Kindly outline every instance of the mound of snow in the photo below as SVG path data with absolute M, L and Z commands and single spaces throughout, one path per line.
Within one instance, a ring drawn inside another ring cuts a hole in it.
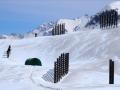
M 84 15 L 83 17 L 76 19 L 61 19 L 56 23 L 59 24 L 64 23 L 65 25 L 65 29 L 66 29 L 68 33 L 74 32 L 77 26 L 78 27 L 83 28 L 86 24 L 88 21 L 88 20 Z

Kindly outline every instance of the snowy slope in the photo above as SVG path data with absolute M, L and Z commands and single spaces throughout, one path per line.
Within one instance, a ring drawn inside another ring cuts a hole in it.
M 56 23 L 59 24 L 64 23 L 65 24 L 65 28 L 69 34 L 70 33 L 78 30 L 75 29 L 78 27 L 79 27 L 79 31 L 83 29 L 81 28 L 85 28 L 84 27 L 88 21 L 87 17 L 85 16 L 81 17 L 73 20 L 71 19 L 61 19 Z
M 46 23 L 39 26 L 33 30 L 25 34 L 24 33 L 24 38 L 29 38 L 34 37 L 34 34 L 37 33 L 39 37 L 40 36 L 50 36 L 51 35 L 51 31 L 54 26 L 55 26 L 56 22 L 51 22 L 47 23 L 46 25 Z
M 117 48 L 119 45 L 119 34 L 120 36 L 119 29 L 117 30 L 102 31 L 98 30 L 94 31 L 90 30 L 86 31 L 82 31 L 66 35 L 52 37 L 52 36 L 37 38 L 26 39 L 18 40 L 1 40 L 0 43 L 1 46 L 0 49 L 2 49 L 0 52 L 0 58 L 3 59 L 4 59 L 2 55 L 4 54 L 4 51 L 6 51 L 8 47 L 8 45 L 11 45 L 12 47 L 12 53 L 10 59 L 11 60 L 15 63 L 14 61 L 19 62 L 18 64 L 20 64 L 20 60 L 22 65 L 24 64 L 23 61 L 22 60 L 26 61 L 25 60 L 30 57 L 37 57 L 44 61 L 45 65 L 46 65 L 45 61 L 49 61 L 53 63 L 54 60 L 63 52 L 70 52 L 71 56 L 71 59 L 74 63 L 74 60 L 92 58 L 102 58 L 106 59 L 118 57 L 120 56 L 118 52 L 119 52 L 119 48 Z M 112 51 L 112 46 L 116 47 Z M 30 52 L 29 54 L 27 53 Z M 62 40 L 62 44 L 61 42 Z M 21 53 L 23 54 L 20 54 Z
M 60 19 L 58 22 L 58 24 L 65 23 L 65 29 L 69 32 L 73 32 L 75 27 L 79 25 L 81 23 L 79 19 L 75 20 L 65 19 Z
M 53 36 L 43 37 L 33 38 L 29 39 L 15 40 L 0 40 L 0 66 L 2 69 L 1 73 L 3 73 L 1 76 L 0 84 L 1 86 L 0 87 L 4 87 L 4 82 L 6 82 L 10 81 L 10 84 L 18 84 L 25 83 L 22 87 L 22 90 L 25 90 L 26 86 L 26 83 L 27 83 L 32 86 L 36 85 L 35 90 L 39 88 L 44 88 L 46 90 L 52 88 L 60 89 L 60 88 L 64 90 L 68 89 L 69 90 L 74 90 L 79 88 L 83 88 L 87 89 L 84 87 L 90 88 L 94 88 L 92 87 L 98 88 L 102 88 L 106 87 L 110 88 L 114 87 L 118 88 L 120 84 L 120 67 L 119 69 L 120 63 L 120 47 L 119 49 L 120 43 L 120 37 L 119 27 L 118 29 L 112 30 L 108 30 L 104 31 L 98 30 L 93 31 L 91 30 L 86 31 L 82 31 L 65 35 L 58 36 L 52 37 Z M 48 70 L 53 68 L 53 62 L 57 60 L 55 59 L 63 52 L 69 52 L 70 54 L 70 71 L 69 75 L 64 78 L 61 82 L 57 84 L 53 84 L 45 81 L 41 78 Z M 31 57 L 35 57 L 40 58 L 43 64 L 43 65 L 42 69 L 36 67 L 32 67 L 28 69 L 35 68 L 38 70 L 33 70 L 33 72 L 29 73 L 26 72 L 27 67 L 23 66 L 25 62 L 26 59 Z M 109 86 L 108 83 L 108 62 L 110 58 L 114 59 L 115 61 L 115 85 L 113 86 Z M 5 52 L 9 44 L 12 45 L 12 50 L 11 54 L 10 59 L 3 58 L 4 50 Z M 20 75 L 22 75 L 21 79 L 16 83 L 16 79 L 20 78 L 19 74 Z M 15 67 L 12 70 L 11 67 Z M 14 89 L 16 88 L 14 87 L 10 87 Z M 29 90 L 33 90 L 31 87 Z M 32 74 L 31 78 L 30 75 L 28 74 Z M 25 73 L 23 70 L 25 69 Z M 6 88 L 6 90 L 10 90 L 8 89 Z M 20 90 L 20 86 L 19 89 L 17 90 Z

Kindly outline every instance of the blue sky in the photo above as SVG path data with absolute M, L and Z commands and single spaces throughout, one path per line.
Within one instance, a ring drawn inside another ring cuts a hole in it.
M 103 8 L 104 6 L 114 0 L 0 0 L 0 34 L 18 33 L 25 33 L 32 30 L 42 24 L 45 23 L 52 21 L 57 20 L 61 18 L 74 18 L 82 16 L 86 14 L 92 15 L 93 14 L 94 14 Z

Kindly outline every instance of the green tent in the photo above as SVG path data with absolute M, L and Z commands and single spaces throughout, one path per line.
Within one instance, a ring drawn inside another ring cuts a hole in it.
M 35 58 L 30 58 L 26 60 L 25 65 L 29 65 L 38 66 L 42 66 L 42 64 L 40 60 L 41 59 Z

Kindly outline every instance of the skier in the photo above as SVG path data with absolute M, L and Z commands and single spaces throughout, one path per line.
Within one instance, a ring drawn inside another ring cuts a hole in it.
M 35 37 L 37 37 L 37 33 L 35 33 Z
M 9 58 L 11 51 L 11 45 L 9 45 L 7 52 L 7 58 Z

